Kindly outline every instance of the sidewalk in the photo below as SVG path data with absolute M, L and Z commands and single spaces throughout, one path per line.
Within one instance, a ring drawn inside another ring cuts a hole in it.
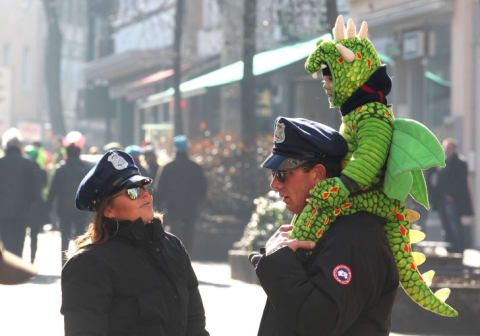
M 231 336 L 257 336 L 258 328 L 265 303 L 266 296 L 262 288 L 257 285 L 248 284 L 238 281 L 230 279 L 230 268 L 228 264 L 224 263 L 206 263 L 192 262 L 200 285 L 200 289 L 206 312 L 207 329 L 212 336 L 228 335 Z

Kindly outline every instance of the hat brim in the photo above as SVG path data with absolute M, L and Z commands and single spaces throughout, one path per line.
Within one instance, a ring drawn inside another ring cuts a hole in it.
M 15 255 L 5 250 L 2 250 L 0 260 L 0 284 L 11 285 L 15 284 L 19 284 L 25 282 L 37 274 L 36 270 L 30 265 L 25 263 L 22 259 Z
M 151 178 L 140 175 L 133 175 L 119 184 L 119 190 L 127 188 L 134 186 L 137 186 L 151 184 L 153 180 Z
M 261 165 L 261 167 L 274 170 L 279 169 L 279 168 L 282 164 L 288 157 L 273 153 L 272 152 L 265 160 Z

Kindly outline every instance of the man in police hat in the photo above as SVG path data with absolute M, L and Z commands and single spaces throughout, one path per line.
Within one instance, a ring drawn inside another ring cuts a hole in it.
M 293 335 L 388 335 L 390 328 L 390 316 L 399 280 L 395 264 L 383 230 L 384 219 L 365 212 L 339 218 L 317 243 L 289 239 L 293 225 L 283 225 L 269 240 L 263 250 L 250 256 L 260 282 L 268 297 L 260 325 L 258 336 Z M 289 211 L 300 214 L 314 185 L 325 178 L 340 175 L 342 159 L 348 151 L 347 144 L 341 135 L 330 127 L 306 119 L 278 117 L 276 121 L 272 154 L 261 164 L 272 171 L 271 188 L 279 192 Z

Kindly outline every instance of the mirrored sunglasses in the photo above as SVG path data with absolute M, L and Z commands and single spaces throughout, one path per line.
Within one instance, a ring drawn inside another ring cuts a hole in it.
M 153 195 L 153 188 L 151 184 L 146 184 L 148 185 L 136 186 L 138 187 L 133 187 L 126 189 L 126 193 L 128 197 L 132 200 L 134 200 L 138 199 L 141 195 L 141 189 L 143 189 L 147 191 L 150 195 Z

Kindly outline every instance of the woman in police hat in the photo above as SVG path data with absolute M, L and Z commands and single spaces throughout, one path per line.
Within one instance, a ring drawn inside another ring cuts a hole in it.
M 181 242 L 174 236 L 164 231 L 159 217 L 155 216 L 152 206 L 152 196 L 149 191 L 152 180 L 141 175 L 131 156 L 121 150 L 111 150 L 105 154 L 80 183 L 76 196 L 76 206 L 79 210 L 96 211 L 95 216 L 86 233 L 77 239 L 77 251 L 67 262 L 62 271 L 62 306 L 61 311 L 64 316 L 66 335 L 181 335 L 206 336 L 204 307 L 198 290 L 198 283 L 187 254 Z

